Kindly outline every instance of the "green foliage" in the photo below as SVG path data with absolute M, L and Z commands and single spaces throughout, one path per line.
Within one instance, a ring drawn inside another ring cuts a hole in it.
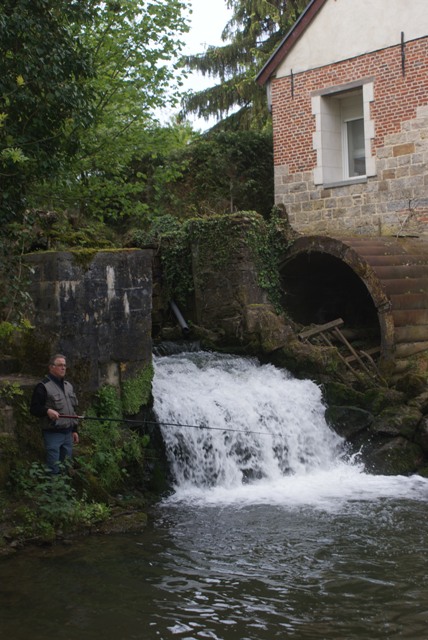
M 1 322 L 0 323 L 0 344 L 3 346 L 9 343 L 11 338 L 15 331 L 15 327 L 12 323 L 5 321 Z
M 15 513 L 16 526 L 15 535 L 28 538 L 34 536 L 50 541 L 54 539 L 59 528 L 63 530 L 71 530 L 83 526 L 90 526 L 107 518 L 109 514 L 109 510 L 107 506 L 100 503 L 95 503 L 87 500 L 85 496 L 78 498 L 77 493 L 72 484 L 72 479 L 64 467 L 63 472 L 53 476 L 41 463 L 35 462 L 30 466 L 20 469 L 11 474 L 10 488 L 15 494 L 24 496 L 28 502 L 21 505 Z
M 256 210 L 267 218 L 272 207 L 274 195 L 273 174 L 273 154 L 272 137 L 270 131 L 262 133 L 242 131 L 230 132 L 214 131 L 196 139 L 181 152 L 182 168 L 181 175 L 174 175 L 164 193 L 164 209 L 170 201 L 169 210 L 174 210 L 180 218 L 204 215 L 220 215 L 237 211 Z
M 79 161 L 79 180 L 70 181 L 68 190 L 59 185 L 53 185 L 53 192 L 60 206 L 75 204 L 84 215 L 106 222 L 121 229 L 131 219 L 133 224 L 148 225 L 156 216 L 165 214 L 170 199 L 166 198 L 168 186 L 182 175 L 185 160 L 177 153 L 185 148 L 192 135 L 189 126 L 156 127 L 150 124 L 145 114 L 115 144 L 115 148 L 104 151 L 101 147 L 96 155 L 89 155 Z M 111 142 L 109 135 L 106 141 Z
M 39 185 L 34 201 L 39 207 L 48 197 L 53 208 L 76 208 L 86 215 L 109 221 L 121 220 L 130 216 L 142 218 L 151 214 L 145 197 L 146 182 L 151 183 L 151 172 L 156 170 L 156 156 L 159 150 L 165 148 L 165 138 L 172 147 L 181 137 L 183 145 L 191 130 L 187 125 L 161 130 L 154 125 L 153 110 L 176 102 L 182 74 L 172 62 L 184 45 L 179 36 L 188 29 L 184 13 L 185 3 L 179 0 L 160 0 L 151 4 L 137 0 L 128 0 L 120 3 L 95 2 L 96 14 L 90 24 L 86 25 L 81 34 L 82 42 L 91 51 L 95 77 L 87 82 L 94 95 L 92 126 L 80 138 L 81 147 L 74 163 L 63 172 L 58 180 Z M 147 157 L 153 160 L 146 174 Z
M 138 413 L 143 405 L 148 404 L 151 394 L 151 388 L 154 372 L 151 364 L 143 368 L 140 372 L 129 379 L 123 381 L 122 386 L 122 404 L 123 410 L 126 415 L 133 415 Z
M 177 229 L 172 232 L 161 235 L 161 253 L 162 273 L 164 281 L 163 292 L 165 296 L 168 300 L 174 299 L 177 303 L 185 304 L 188 297 L 193 291 L 192 257 L 187 224 L 183 224 Z
M 57 212 L 55 221 L 50 225 L 48 229 L 40 230 L 40 228 L 36 229 L 39 235 L 34 240 L 36 247 L 39 243 L 46 248 L 58 250 L 71 249 L 75 248 L 82 249 L 100 249 L 113 247 L 115 243 L 115 239 L 108 227 L 97 220 L 86 219 L 82 216 L 74 216 L 67 212 Z
M 191 220 L 187 225 L 189 239 L 193 245 L 197 247 L 198 259 L 201 264 L 209 263 L 211 268 L 215 270 L 223 270 L 229 266 L 232 257 L 243 241 L 243 228 L 249 224 L 253 224 L 253 219 L 259 220 L 259 216 L 254 212 L 240 212 L 233 215 L 224 215 L 212 216 L 208 218 Z
M 284 253 L 288 245 L 286 224 L 280 218 L 278 214 L 278 210 L 274 207 L 271 212 L 271 216 L 268 224 L 253 223 L 250 228 L 247 236 L 247 240 L 256 258 L 256 262 L 258 269 L 258 282 L 261 288 L 266 290 L 270 300 L 278 313 L 282 313 L 284 310 L 283 306 L 281 278 L 280 274 L 279 263 L 281 257 Z
M 161 260 L 163 281 L 162 292 L 166 301 L 173 299 L 180 303 L 184 304 L 193 291 L 192 259 L 187 227 L 174 216 L 167 215 L 156 218 L 148 230 L 133 229 L 128 236 L 128 245 L 136 247 L 143 247 L 149 243 L 157 245 Z
M 8 403 L 14 400 L 18 397 L 23 397 L 24 393 L 21 387 L 18 383 L 6 381 L 0 384 L 0 398 Z
M 105 416 L 113 419 L 115 418 L 122 419 L 122 408 L 118 390 L 117 388 L 111 385 L 104 385 L 98 390 L 94 407 L 97 416 Z
M 281 297 L 281 283 L 278 266 L 279 260 L 287 245 L 285 223 L 279 218 L 277 210 L 273 208 L 269 222 L 253 211 L 241 211 L 235 214 L 188 220 L 173 234 L 165 234 L 160 242 L 163 270 L 167 291 L 179 301 L 184 304 L 193 290 L 193 277 L 190 248 L 196 252 L 197 260 L 202 264 L 209 263 L 211 268 L 223 272 L 236 257 L 236 252 L 242 244 L 248 246 L 254 258 L 258 273 L 258 284 L 267 291 L 270 300 L 278 312 L 282 312 Z
M 79 458 L 79 464 L 84 473 L 95 476 L 100 486 L 108 493 L 112 493 L 124 487 L 127 482 L 132 480 L 129 476 L 129 469 L 137 465 L 142 466 L 144 462 L 144 453 L 149 440 L 148 436 L 142 436 L 125 428 L 120 428 L 120 423 L 97 421 L 91 421 L 84 422 L 83 436 L 88 443 L 85 455 Z
M 27 250 L 78 246 L 111 246 L 113 241 L 100 227 L 104 220 L 115 223 L 127 217 L 150 217 L 150 206 L 145 198 L 146 176 L 134 166 L 144 154 L 150 155 L 165 145 L 146 131 L 153 126 L 153 110 L 176 98 L 182 76 L 170 61 L 176 57 L 183 44 L 177 35 L 188 29 L 183 11 L 185 4 L 179 0 L 104 2 L 94 0 L 5 0 L 0 7 L 0 259 L 0 305 L 5 319 L 18 319 L 24 316 L 29 299 L 26 293 L 28 278 L 21 256 Z M 59 215 L 44 228 L 33 212 L 37 209 L 67 210 L 66 215 Z M 190 131 L 189 126 L 179 127 L 183 145 Z M 160 181 L 173 174 L 159 167 L 157 172 Z
M 133 228 L 128 232 L 127 241 L 128 246 L 137 247 L 143 247 L 149 244 L 153 244 L 160 245 L 164 236 L 179 233 L 181 226 L 181 224 L 177 217 L 167 214 L 154 219 L 148 229 Z
M 29 301 L 27 292 L 28 275 L 22 256 L 31 227 L 31 221 L 25 212 L 29 193 L 36 182 L 56 175 L 70 157 L 77 152 L 79 144 L 78 133 L 91 122 L 93 93 L 87 81 L 93 74 L 90 54 L 70 25 L 83 24 L 90 18 L 90 2 L 70 2 L 66 0 L 3 0 L 0 9 L 0 272 L 0 306 L 3 318 L 21 319 L 25 314 Z
M 183 101 L 183 114 L 193 113 L 207 119 L 211 116 L 222 118 L 226 117 L 218 126 L 235 130 L 239 129 L 254 129 L 263 130 L 270 121 L 264 89 L 260 88 L 255 81 L 256 76 L 305 7 L 309 0 L 226 0 L 227 5 L 233 13 L 222 34 L 224 46 L 210 46 L 202 53 L 189 56 L 182 61 L 189 70 L 199 70 L 202 74 L 218 79 L 219 83 L 202 91 L 188 94 Z
M 117 389 L 110 385 L 106 385 L 98 391 L 96 402 L 91 413 L 100 416 L 100 420 L 88 420 L 83 423 L 82 438 L 86 443 L 86 453 L 79 458 L 79 464 L 84 474 L 96 477 L 99 484 L 107 492 L 114 492 L 121 488 L 129 479 L 129 468 L 143 467 L 144 461 L 145 449 L 149 443 L 149 436 L 143 435 L 121 426 L 122 410 L 122 404 Z M 103 416 L 110 419 L 103 421 Z M 118 418 L 116 422 L 112 419 Z
M 29 335 L 33 328 L 27 319 L 23 319 L 19 324 L 6 321 L 0 321 L 0 353 L 4 355 L 22 356 L 21 350 L 24 346 L 26 338 Z
M 27 290 L 31 272 L 31 268 L 23 259 L 30 227 L 28 217 L 25 213 L 24 218 L 26 222 L 24 228 L 16 222 L 4 225 L 0 229 L 0 320 L 11 320 L 16 323 L 23 322 L 31 306 L 31 300 Z
M 57 172 L 59 167 L 66 157 L 76 152 L 78 143 L 75 132 L 88 124 L 91 118 L 92 88 L 85 82 L 92 74 L 91 58 L 88 51 L 70 27 L 76 21 L 85 22 L 89 17 L 90 2 L 70 2 L 66 0 L 4 0 L 0 9 L 0 173 L 2 184 L 0 199 L 0 219 L 3 224 L 15 218 L 25 208 L 25 197 L 31 183 Z

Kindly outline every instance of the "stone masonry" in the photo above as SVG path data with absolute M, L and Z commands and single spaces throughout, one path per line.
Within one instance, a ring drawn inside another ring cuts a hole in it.
M 51 353 L 60 352 L 67 357 L 72 381 L 81 395 L 84 391 L 89 394 L 96 392 L 104 383 L 117 386 L 151 362 L 152 260 L 151 250 L 131 250 L 86 252 L 42 252 L 29 255 L 25 258 L 33 271 L 30 292 L 34 307 L 32 322 L 35 327 L 33 353 L 39 357 L 32 370 L 40 369 L 40 375 L 46 371 L 47 361 Z

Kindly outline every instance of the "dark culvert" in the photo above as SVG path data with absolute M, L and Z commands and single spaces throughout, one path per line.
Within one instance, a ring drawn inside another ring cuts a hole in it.
M 357 237 L 337 239 L 325 236 L 303 236 L 295 240 L 284 253 L 280 266 L 284 308 L 294 321 L 304 326 L 325 324 L 341 318 L 343 322 L 342 330 L 359 348 L 377 350 L 381 361 L 385 362 L 398 361 L 428 350 L 428 242 L 417 238 Z

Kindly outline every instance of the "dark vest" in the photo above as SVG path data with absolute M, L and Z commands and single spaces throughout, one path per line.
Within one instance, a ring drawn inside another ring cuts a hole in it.
M 47 394 L 46 406 L 57 411 L 61 414 L 70 415 L 76 415 L 77 406 L 78 406 L 77 398 L 74 392 L 73 386 L 67 381 L 63 380 L 64 390 L 52 380 L 43 381 Z M 43 425 L 43 429 L 56 429 L 61 430 L 70 429 L 76 425 L 78 421 L 67 418 L 61 418 L 56 421 L 52 421 L 46 418 Z

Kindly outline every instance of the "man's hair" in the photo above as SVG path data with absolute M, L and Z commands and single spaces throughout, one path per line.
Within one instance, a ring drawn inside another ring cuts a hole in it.
M 66 360 L 66 357 L 62 354 L 54 354 L 56 355 L 52 355 L 49 360 L 49 366 L 50 366 L 54 365 L 56 360 L 60 358 Z

